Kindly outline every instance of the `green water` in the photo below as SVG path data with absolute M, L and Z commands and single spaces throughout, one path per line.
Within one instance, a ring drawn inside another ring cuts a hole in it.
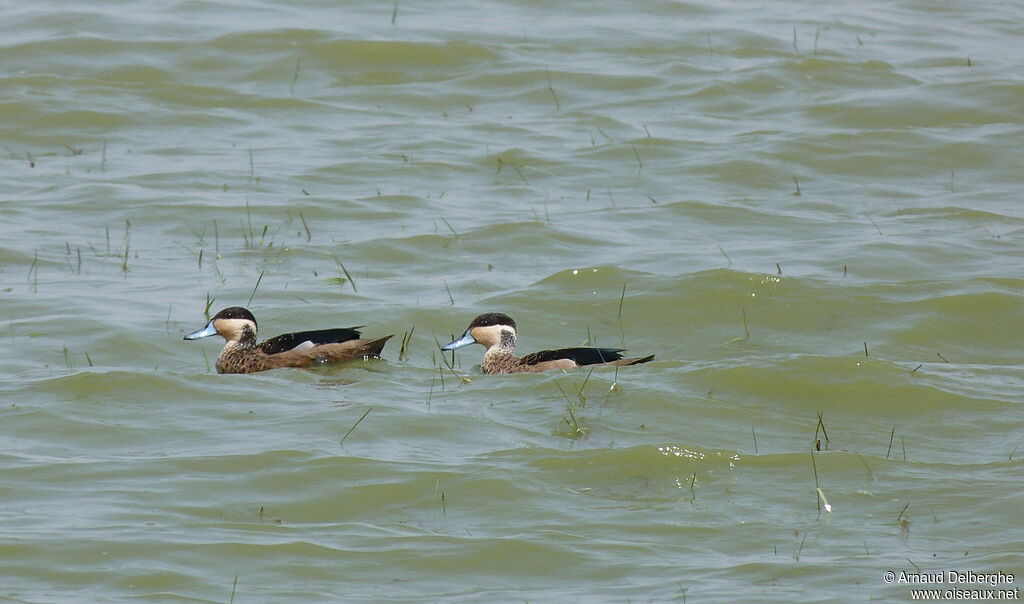
M 0 260 L 6 381 L 0 388 L 0 599 L 17 602 L 610 601 L 735 601 L 910 600 L 910 585 L 884 581 L 884 572 L 1011 572 L 1019 589 L 1023 572 L 1024 213 L 1020 204 L 1024 101 L 1019 6 L 873 2 L 841 8 L 811 3 L 459 3 L 352 5 L 256 2 L 8 6 L 1 24 Z M 183 342 L 182 336 L 205 325 L 208 311 L 241 304 L 255 312 L 262 334 L 362 324 L 365 336 L 396 334 L 379 361 L 241 376 L 211 374 L 219 342 Z M 480 376 L 481 347 L 459 350 L 450 370 L 437 348 L 486 310 L 506 312 L 519 322 L 521 352 L 587 343 L 658 356 L 646 365 L 563 374 Z

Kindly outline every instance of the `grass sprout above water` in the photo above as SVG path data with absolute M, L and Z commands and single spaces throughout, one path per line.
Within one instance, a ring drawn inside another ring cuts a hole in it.
M 28 272 L 27 278 L 33 292 L 34 293 L 38 291 L 38 251 L 33 252 L 33 259 Z
M 550 93 L 555 104 L 556 110 L 560 110 L 560 102 L 558 97 L 553 86 L 550 73 L 550 70 L 545 70 L 546 77 L 548 86 L 547 87 Z
M 410 330 L 404 333 L 401 341 L 398 359 L 400 361 L 405 361 L 409 353 L 409 348 L 412 336 L 415 330 L 415 324 Z
M 455 368 L 455 351 L 451 351 L 450 359 L 445 353 L 440 343 L 435 334 L 433 337 L 442 362 L 442 364 L 437 364 L 436 358 L 432 355 L 432 361 L 438 368 L 443 392 L 445 388 L 444 375 L 445 368 L 461 383 L 471 383 L 469 376 L 460 375 Z
M 353 292 L 359 292 L 353 278 L 345 266 L 336 255 L 332 253 L 332 257 L 334 260 L 336 265 L 341 272 L 338 277 L 329 279 L 327 280 L 341 286 L 346 282 L 350 284 L 353 289 Z M 344 277 L 341 276 L 343 273 Z
M 832 507 L 828 502 L 823 491 L 820 486 L 814 451 L 810 452 L 815 485 L 815 506 L 817 513 L 817 515 L 820 519 L 821 510 L 823 509 L 828 513 L 832 513 Z M 818 505 L 820 499 L 821 506 Z
M 736 337 L 729 340 L 725 342 L 726 345 L 731 344 L 737 343 L 746 344 L 750 339 L 750 334 L 745 307 L 741 308 L 742 320 L 745 335 L 741 338 L 742 337 Z
M 368 415 L 373 409 L 372 405 L 362 415 L 349 429 L 341 439 L 338 446 L 343 446 L 344 442 L 348 437 L 355 429 Z
M 306 240 L 307 242 L 311 241 L 311 232 L 302 211 L 300 209 L 298 213 L 306 234 Z
M 206 300 L 204 308 L 204 315 L 208 321 L 210 318 L 210 310 L 212 306 L 216 299 L 215 297 L 211 297 L 209 290 L 206 293 Z
M 830 439 L 823 421 L 823 415 L 820 411 L 817 415 L 818 419 L 815 431 L 814 440 L 815 445 L 814 448 L 817 451 L 821 451 L 821 441 L 818 437 L 820 433 L 824 438 L 825 451 L 830 450 Z
M 251 304 L 257 290 L 261 282 L 264 275 L 264 271 L 262 269 L 255 284 L 249 299 L 247 305 Z
M 442 511 L 442 515 L 446 515 L 446 498 L 444 490 L 440 488 L 440 480 L 439 478 L 435 480 L 434 494 L 440 496 L 440 502 Z
M 578 387 L 575 400 L 568 395 L 561 383 L 556 380 L 555 383 L 566 401 L 566 413 L 561 419 L 560 426 L 563 422 L 566 426 L 566 430 L 555 430 L 555 435 L 578 439 L 586 437 L 590 431 L 583 423 L 584 419 L 578 412 L 582 410 L 586 404 L 586 397 L 584 393 L 587 384 L 593 372 L 593 367 L 588 373 L 582 384 Z
M 131 225 L 130 220 L 126 220 L 125 223 L 124 248 L 123 257 L 121 268 L 122 271 L 126 276 L 129 269 L 128 266 L 130 243 L 130 229 Z

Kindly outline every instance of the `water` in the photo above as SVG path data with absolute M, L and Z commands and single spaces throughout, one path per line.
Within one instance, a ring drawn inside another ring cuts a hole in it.
M 11 601 L 686 601 L 908 599 L 909 586 L 884 583 L 885 570 L 998 572 L 1024 574 L 1021 490 L 1024 299 L 1020 154 L 1024 92 L 1021 79 L 1020 6 L 876 2 L 839 8 L 810 3 L 459 3 L 352 5 L 253 3 L 33 4 L 5 9 L 3 31 L 0 286 L 5 296 L 6 349 L 0 432 L 0 595 Z M 360 324 L 367 336 L 395 333 L 382 361 L 246 376 L 210 374 L 218 344 L 180 339 L 206 322 L 209 309 L 245 304 L 258 316 L 262 334 Z M 480 347 L 457 352 L 454 371 L 445 370 L 436 347 L 484 311 L 503 311 L 518 319 L 523 351 L 592 342 L 658 358 L 643 366 L 566 374 L 479 376 Z M 405 357 L 399 340 L 415 326 Z

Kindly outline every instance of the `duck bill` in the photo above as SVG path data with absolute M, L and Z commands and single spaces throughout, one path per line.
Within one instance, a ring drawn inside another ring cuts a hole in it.
M 447 351 L 452 351 L 476 343 L 476 340 L 472 336 L 468 330 L 467 330 L 461 338 L 457 339 L 442 347 L 442 350 Z
M 187 340 L 195 340 L 211 336 L 217 335 L 218 332 L 214 326 L 214 322 L 212 319 L 205 327 L 187 335 L 182 339 Z

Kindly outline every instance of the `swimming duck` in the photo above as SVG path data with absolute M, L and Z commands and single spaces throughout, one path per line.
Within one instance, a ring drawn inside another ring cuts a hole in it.
M 257 323 L 251 312 L 243 307 L 229 307 L 218 312 L 204 328 L 185 336 L 184 340 L 194 340 L 220 334 L 227 342 L 216 360 L 217 373 L 251 373 L 285 367 L 307 367 L 316 363 L 342 361 L 362 357 L 378 357 L 384 345 L 391 335 L 375 339 L 360 339 L 358 328 L 339 328 L 287 333 L 256 344 Z
M 601 364 L 623 366 L 648 362 L 654 359 L 654 355 L 638 358 L 622 358 L 623 349 L 590 347 L 579 347 L 540 351 L 521 357 L 515 357 L 517 330 L 516 322 L 507 315 L 500 313 L 487 313 L 478 316 L 472 321 L 463 336 L 442 347 L 442 350 L 450 351 L 476 343 L 487 347 L 480 369 L 486 374 L 499 374 L 525 372 L 538 372 L 553 369 L 570 369 L 580 366 Z

